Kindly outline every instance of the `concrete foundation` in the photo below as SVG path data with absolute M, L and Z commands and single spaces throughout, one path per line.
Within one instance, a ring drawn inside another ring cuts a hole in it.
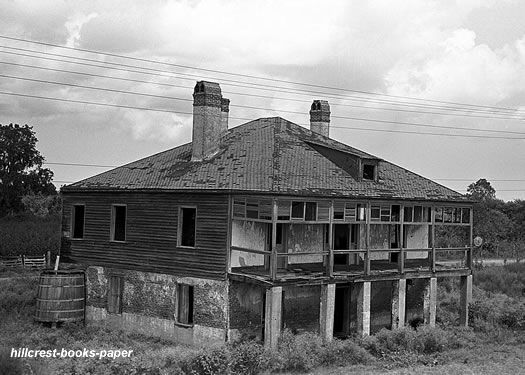
M 392 300 L 391 314 L 392 318 L 391 323 L 391 328 L 393 329 L 402 327 L 405 325 L 406 313 L 406 279 L 399 279 L 392 283 Z
M 335 284 L 328 284 L 326 285 L 321 285 L 320 306 L 320 318 L 319 320 L 320 334 L 323 339 L 328 342 L 332 341 L 333 337 L 334 323 L 335 295 Z
M 282 317 L 282 298 L 283 294 L 282 287 L 271 287 L 266 291 L 265 318 L 264 345 L 268 348 L 276 348 L 277 346 L 281 331 Z
M 436 318 L 437 296 L 437 278 L 430 278 L 427 282 L 424 292 L 423 309 L 423 322 L 431 327 L 435 327 Z
M 228 289 L 227 283 L 222 281 L 183 277 L 178 277 L 170 275 L 97 267 L 88 267 L 86 271 L 87 292 L 86 311 L 86 323 L 95 322 L 114 328 L 170 339 L 177 342 L 193 345 L 212 345 L 224 343 L 227 339 Z M 177 290 L 179 284 L 185 284 L 193 287 L 193 293 L 192 316 L 190 324 L 182 324 L 177 321 L 177 309 L 178 299 Z M 123 288 L 121 298 L 121 313 L 108 313 L 108 281 L 111 276 L 120 276 L 123 280 Z
M 371 288 L 371 282 L 356 282 L 354 285 L 356 289 L 357 295 L 357 331 L 358 335 L 365 336 L 370 335 L 370 310 Z
M 472 274 L 467 276 L 462 276 L 460 280 L 460 325 L 464 326 L 468 326 L 469 303 L 472 302 Z

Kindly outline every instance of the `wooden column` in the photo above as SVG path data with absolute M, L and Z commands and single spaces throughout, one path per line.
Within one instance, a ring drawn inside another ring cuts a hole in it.
M 366 217 L 366 228 L 365 243 L 365 247 L 366 251 L 364 259 L 364 271 L 365 275 L 370 275 L 371 268 L 370 251 L 370 216 L 371 210 L 370 212 L 371 207 L 370 202 L 367 202 L 366 207 L 365 213 Z
M 404 205 L 400 205 L 400 222 L 399 241 L 399 245 L 400 251 L 398 257 L 398 272 L 401 274 L 405 273 L 404 272 L 405 256 L 405 252 L 403 248 L 404 228 Z
M 472 270 L 473 264 L 473 207 L 470 207 L 470 218 L 469 222 L 470 226 L 470 248 L 467 255 L 467 267 Z
M 469 303 L 472 301 L 472 274 L 467 276 L 461 276 L 460 283 L 460 325 L 464 326 L 468 326 Z
M 320 334 L 324 341 L 328 342 L 332 341 L 333 337 L 334 318 L 335 306 L 335 292 L 336 286 L 334 282 L 330 284 L 325 284 L 321 285 L 320 304 Z
M 270 276 L 272 280 L 276 280 L 277 271 L 278 263 L 276 240 L 277 230 L 277 219 L 278 215 L 277 206 L 277 202 L 274 198 L 271 205 L 273 206 L 272 213 L 272 232 L 271 245 L 270 268 Z
M 357 282 L 353 284 L 357 289 L 357 331 L 358 335 L 362 336 L 366 336 L 370 334 L 370 311 L 371 289 L 371 282 Z
M 265 319 L 264 343 L 265 347 L 274 349 L 277 348 L 279 337 L 280 337 L 282 320 L 282 296 L 283 294 L 282 287 L 272 287 L 266 290 Z
M 430 256 L 430 271 L 434 273 L 436 269 L 436 256 L 435 235 L 435 206 L 431 206 L 431 242 L 432 248 Z
M 434 327 L 436 322 L 437 294 L 437 278 L 433 277 L 427 280 L 427 284 L 424 291 L 423 312 L 423 316 L 424 324 Z
M 334 260 L 333 247 L 333 205 L 334 207 L 333 201 L 330 202 L 329 215 L 329 223 L 328 236 L 329 252 L 327 264 L 327 274 L 330 278 L 333 277 Z
M 228 218 L 227 239 L 226 249 L 227 253 L 227 261 L 226 263 L 227 273 L 231 273 L 231 253 L 232 233 L 233 211 L 233 200 L 231 195 L 229 195 L 228 198 Z
M 401 279 L 393 281 L 392 289 L 392 303 L 391 310 L 392 314 L 391 319 L 391 328 L 393 329 L 402 327 L 405 325 L 406 299 L 406 279 Z

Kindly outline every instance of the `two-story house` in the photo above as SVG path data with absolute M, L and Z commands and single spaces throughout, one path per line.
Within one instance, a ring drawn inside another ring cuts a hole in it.
M 398 327 L 418 318 L 431 325 L 435 324 L 437 279 L 443 277 L 461 277 L 461 324 L 467 324 L 468 308 L 472 285 L 472 203 L 459 193 L 380 158 L 329 138 L 330 108 L 326 101 L 314 100 L 310 110 L 311 126 L 309 130 L 279 117 L 258 119 L 228 130 L 229 100 L 223 98 L 218 83 L 202 81 L 196 84 L 194 91 L 192 142 L 131 163 L 64 187 L 62 260 L 85 267 L 87 283 L 87 321 L 102 321 L 119 328 L 167 337 L 186 343 L 220 343 L 244 336 L 262 339 L 269 346 L 275 346 L 282 328 L 286 327 L 298 332 L 308 330 L 319 332 L 326 340 L 355 333 L 364 335 L 383 327 Z M 448 241 L 452 231 L 455 243 Z

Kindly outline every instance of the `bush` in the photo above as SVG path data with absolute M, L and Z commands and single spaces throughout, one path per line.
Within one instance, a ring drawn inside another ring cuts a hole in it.
M 450 333 L 440 328 L 425 326 L 420 326 L 417 330 L 407 327 L 400 328 L 392 330 L 383 329 L 374 336 L 370 336 L 363 339 L 363 346 L 374 355 L 380 357 L 393 352 L 409 352 L 421 354 L 429 354 L 443 351 L 450 344 Z
M 254 375 L 259 373 L 262 369 L 267 367 L 269 363 L 265 362 L 265 351 L 262 345 L 255 342 L 251 342 L 247 341 L 231 346 L 230 353 L 230 374 L 249 375 Z
M 223 347 L 212 349 L 203 349 L 194 356 L 189 358 L 181 363 L 181 369 L 185 374 L 198 375 L 221 375 L 227 373 L 228 365 L 228 356 L 227 348 Z
M 474 272 L 474 284 L 488 292 L 499 293 L 504 293 L 512 297 L 518 297 L 522 296 L 525 290 L 525 263 L 515 263 L 502 266 L 485 267 Z
M 7 216 L 0 219 L 0 256 L 29 255 L 44 255 L 49 251 L 56 256 L 60 247 L 60 224 L 61 220 L 60 215 L 51 215 L 44 217 L 37 217 L 27 213 L 13 216 Z
M 479 331 L 490 333 L 494 333 L 501 329 L 508 329 L 521 330 L 525 329 L 525 303 L 501 293 L 484 293 L 470 304 L 469 309 L 469 320 L 473 328 Z

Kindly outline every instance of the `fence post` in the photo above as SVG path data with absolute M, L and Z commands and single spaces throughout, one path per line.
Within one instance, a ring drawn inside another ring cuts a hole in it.
M 51 263 L 51 252 L 49 251 L 47 251 L 46 258 L 46 266 L 49 267 L 50 267 Z
M 21 256 L 22 260 L 22 267 L 25 268 L 25 255 L 23 255 Z

